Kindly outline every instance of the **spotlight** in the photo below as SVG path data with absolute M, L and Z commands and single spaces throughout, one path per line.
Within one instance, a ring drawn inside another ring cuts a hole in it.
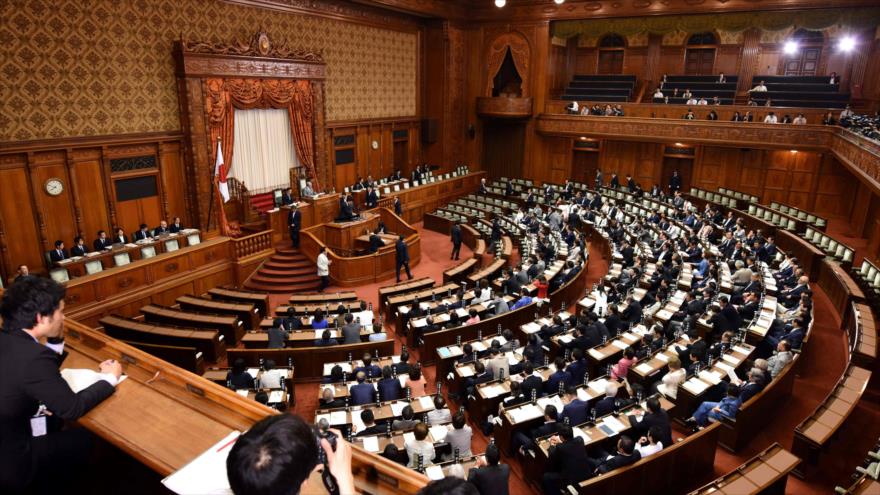
M 852 51 L 855 48 L 856 42 L 854 38 L 850 36 L 846 36 L 840 40 L 838 46 L 839 50 L 846 52 Z
M 798 153 L 798 150 L 793 149 L 789 151 L 792 152 L 790 153 L 794 154 Z
M 558 5 L 560 5 L 564 3 L 566 1 L 564 0 L 554 0 L 554 2 Z
M 505 6 L 506 4 L 506 0 L 495 0 L 495 3 L 496 7 L 501 8 Z
M 796 53 L 798 49 L 798 44 L 796 41 L 790 40 L 784 44 L 784 53 L 790 55 Z

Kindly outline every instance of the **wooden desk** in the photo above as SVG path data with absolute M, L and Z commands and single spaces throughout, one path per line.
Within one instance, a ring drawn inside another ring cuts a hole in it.
M 379 288 L 380 305 L 384 307 L 390 297 L 409 292 L 425 290 L 434 287 L 435 282 L 433 278 L 425 277 L 424 278 L 416 279 L 410 281 L 406 281 L 396 284 Z
M 820 270 L 818 284 L 829 297 L 839 315 L 844 315 L 852 302 L 864 303 L 866 299 L 863 291 L 853 278 L 837 263 L 828 259 L 824 259 L 820 265 Z
M 145 249 L 152 248 L 153 255 L 173 252 L 183 248 L 199 244 L 201 240 L 201 232 L 197 229 L 187 229 L 182 232 L 126 244 L 115 244 L 109 250 L 89 252 L 86 256 L 69 258 L 61 262 L 52 263 L 51 269 L 62 268 L 67 270 L 70 277 L 79 277 L 88 276 L 85 265 L 94 261 L 100 261 L 103 271 L 118 266 L 123 266 L 143 260 L 150 259 L 142 254 Z M 121 265 L 116 262 L 115 256 L 128 254 L 128 262 Z M 190 244 L 188 235 L 195 235 L 199 241 Z
M 777 245 L 790 256 L 797 257 L 812 282 L 819 280 L 820 264 L 825 257 L 825 253 L 804 239 L 790 232 L 782 230 L 777 230 L 776 235 Z
M 844 319 L 844 325 L 848 332 L 851 361 L 855 364 L 866 369 L 872 369 L 877 358 L 877 328 L 878 324 L 871 308 L 867 304 L 852 302 L 850 307 Z
M 373 232 L 378 224 L 380 216 L 375 213 L 368 212 L 364 212 L 359 219 L 347 222 L 330 222 L 323 225 L 323 240 L 327 247 L 335 251 L 352 251 L 355 247 L 355 239 L 368 231 Z
M 99 321 L 108 335 L 124 340 L 140 342 L 157 345 L 162 345 L 192 347 L 203 353 L 206 360 L 216 361 L 225 354 L 223 338 L 216 330 L 204 330 L 168 327 L 150 324 L 113 316 L 106 316 Z
M 253 292 L 236 289 L 220 287 L 208 289 L 208 295 L 214 300 L 252 304 L 258 309 L 261 315 L 268 315 L 268 295 L 264 293 Z
M 236 316 L 231 316 L 207 314 L 188 312 L 151 304 L 143 307 L 140 310 L 148 322 L 187 327 L 218 330 L 223 336 L 228 346 L 233 347 L 239 342 L 244 333 L 243 322 Z
M 216 301 L 205 299 L 190 295 L 177 297 L 177 303 L 185 310 L 189 310 L 204 313 L 223 315 L 232 315 L 238 317 L 243 323 L 244 329 L 253 329 L 257 328 L 260 320 L 258 310 L 253 304 L 245 304 Z
M 750 459 L 731 472 L 716 480 L 690 493 L 690 495 L 707 495 L 711 494 L 732 495 L 785 495 L 788 474 L 801 460 L 780 446 L 778 442 L 774 444 Z
M 272 359 L 281 366 L 288 365 L 294 366 L 297 371 L 297 380 L 308 381 L 319 381 L 324 375 L 324 364 L 330 362 L 337 362 L 346 361 L 350 354 L 354 356 L 361 356 L 365 352 L 382 356 L 388 356 L 394 354 L 394 347 L 395 341 L 390 339 L 383 341 L 321 347 L 307 347 L 284 349 L 227 349 L 227 360 L 232 363 L 237 358 L 243 358 L 249 366 L 258 367 L 261 359 Z
M 288 302 L 295 305 L 300 304 L 327 304 L 349 302 L 354 302 L 358 301 L 358 296 L 356 292 L 352 291 L 345 291 L 341 292 L 331 293 L 294 294 L 289 297 Z

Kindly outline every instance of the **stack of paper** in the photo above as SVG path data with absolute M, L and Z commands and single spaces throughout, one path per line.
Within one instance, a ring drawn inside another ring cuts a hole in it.
M 605 394 L 605 388 L 607 384 L 607 379 L 603 378 L 589 382 L 588 387 L 594 391 L 600 394 Z
M 352 425 L 356 434 L 366 429 L 366 426 L 361 418 L 361 411 L 352 411 L 351 416 Z
M 736 345 L 738 346 L 734 346 L 733 350 L 741 354 L 749 355 L 751 351 L 751 349 L 744 347 L 740 345 Z
M 448 432 L 449 431 L 446 425 L 436 425 L 429 428 L 430 433 L 435 443 L 437 442 L 441 442 L 445 439 Z
M 162 480 L 162 484 L 171 491 L 180 495 L 219 495 L 232 493 L 229 484 L 226 471 L 226 463 L 229 452 L 240 434 L 240 431 L 233 431 L 210 448 L 179 470 Z
M 66 368 L 61 371 L 62 377 L 75 394 L 87 388 L 97 382 L 103 379 L 99 372 L 89 369 L 78 369 Z M 121 384 L 127 377 L 127 375 L 122 375 L 116 384 Z
M 486 350 L 486 347 L 484 343 L 479 341 L 476 341 L 471 344 L 473 350 L 477 352 L 482 352 Z
M 363 438 L 363 448 L 369 452 L 379 452 L 379 444 L 377 436 L 367 436 Z
M 623 350 L 629 347 L 629 345 L 621 340 L 613 340 L 612 345 L 622 350 Z
M 731 366 L 735 367 L 739 365 L 741 361 L 737 358 L 734 356 L 730 354 L 724 354 L 722 357 L 723 361 L 725 361 L 731 365 Z
M 667 363 L 668 362 L 670 358 L 669 355 L 666 354 L 661 352 L 655 355 L 656 358 L 659 359 L 665 363 Z
M 431 465 L 426 468 L 425 473 L 427 477 L 431 480 L 439 480 L 444 478 L 445 476 L 441 466 L 435 465 Z
M 564 405 L 558 395 L 548 397 L 544 397 L 536 401 L 539 406 L 543 409 L 548 405 L 553 405 L 560 413 L 563 409 Z
M 565 344 L 570 343 L 573 339 L 574 337 L 570 334 L 565 334 L 558 337 L 558 341 Z
M 520 359 L 515 356 L 513 352 L 508 352 L 504 354 L 507 358 L 509 366 L 514 366 L 519 363 Z
M 592 348 L 588 350 L 588 354 L 597 360 L 601 360 L 603 358 L 603 354 L 595 349 L 596 348 Z
M 415 440 L 415 436 L 413 432 L 405 432 L 403 435 L 404 440 L 405 444 L 407 443 L 414 442 Z
M 283 401 L 283 392 L 280 390 L 274 390 L 269 393 L 268 403 L 273 404 L 279 403 Z
M 481 389 L 481 392 L 483 396 L 490 399 L 502 394 L 506 392 L 503 386 L 498 384 L 494 384 L 492 385 L 486 386 Z
M 585 444 L 589 442 L 590 442 L 591 438 L 589 434 L 582 429 L 577 427 L 576 427 L 572 430 L 575 438 L 579 437 L 582 438 Z
M 248 397 L 248 394 L 249 390 L 247 389 L 240 389 L 236 390 L 236 393 L 244 397 Z
M 579 399 L 583 401 L 589 401 L 591 397 L 590 396 L 586 388 L 581 387 L 577 389 L 577 393 L 578 399 Z
M 626 426 L 616 418 L 612 416 L 606 416 L 602 423 L 613 430 L 616 434 L 626 429 Z
M 722 375 L 716 371 L 704 370 L 699 372 L 699 377 L 703 380 L 713 385 L 717 385 L 722 379 Z
M 423 396 L 419 398 L 419 402 L 423 410 L 433 410 L 434 408 L 433 397 L 431 396 Z
M 686 381 L 682 386 L 693 394 L 695 395 L 699 395 L 709 387 L 709 384 L 699 379 L 695 378 L 690 378 L 692 379 Z
M 534 322 L 530 322 L 521 326 L 521 328 L 525 333 L 530 334 L 540 331 L 541 326 L 538 324 Z
M 330 413 L 328 421 L 329 421 L 330 425 L 343 425 L 347 424 L 348 420 L 348 416 L 347 412 L 343 410 L 344 411 L 335 411 Z
M 407 402 L 398 401 L 393 403 L 390 405 L 392 412 L 393 416 L 401 416 L 404 408 L 409 405 Z
M 640 364 L 635 367 L 635 370 L 644 375 L 645 375 L 652 372 L 654 368 L 647 362 L 645 362 Z

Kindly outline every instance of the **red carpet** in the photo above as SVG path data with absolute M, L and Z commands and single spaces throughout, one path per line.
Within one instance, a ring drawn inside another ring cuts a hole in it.
M 790 449 L 794 428 L 827 396 L 846 366 L 846 337 L 839 327 L 839 318 L 825 294 L 815 286 L 815 322 L 812 335 L 805 352 L 801 375 L 796 380 L 791 397 L 784 403 L 778 405 L 777 414 L 768 420 L 765 428 L 745 450 L 735 456 L 718 448 L 714 473 L 707 473 L 704 479 L 694 480 L 693 489 L 733 469 L 775 441 Z M 809 479 L 802 481 L 790 475 L 786 494 L 815 494 L 832 492 L 834 485 L 845 484 L 850 474 L 880 435 L 880 406 L 875 396 L 873 400 L 866 400 L 851 416 L 832 447 L 832 451 L 823 457 L 821 469 Z M 429 276 L 441 284 L 443 271 L 458 263 L 447 259 L 452 246 L 446 236 L 421 229 L 421 224 L 416 224 L 422 235 L 422 261 L 412 270 L 415 278 Z M 297 401 L 294 411 L 307 419 L 313 418 L 318 402 L 318 384 L 296 384 Z M 503 459 L 512 467 L 510 490 L 511 494 L 531 494 L 540 492 L 524 481 L 520 465 L 515 459 Z M 394 283 L 393 277 L 387 281 L 354 288 L 360 298 L 378 306 L 378 289 Z M 592 284 L 607 272 L 607 263 L 593 253 L 588 268 L 588 284 Z M 474 433 L 474 452 L 482 452 L 489 441 L 475 428 Z M 431 365 L 423 370 L 428 383 L 435 382 L 435 368 Z M 288 295 L 271 295 L 272 305 L 285 303 Z M 390 335 L 396 335 L 390 325 L 385 325 Z M 470 256 L 466 246 L 461 256 Z M 395 337 L 398 344 L 396 348 L 399 353 L 401 340 Z M 330 287 L 331 291 L 345 288 Z

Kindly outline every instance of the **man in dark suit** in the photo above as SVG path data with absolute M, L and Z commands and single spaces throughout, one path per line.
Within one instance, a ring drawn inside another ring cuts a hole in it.
M 609 381 L 605 387 L 605 397 L 596 402 L 593 408 L 593 415 L 598 418 L 611 413 L 615 410 L 615 405 L 617 401 L 618 385 L 613 381 Z
M 542 479 L 545 494 L 559 494 L 561 489 L 571 484 L 576 484 L 588 477 L 585 468 L 589 460 L 586 453 L 583 438 L 574 436 L 572 428 L 568 426 L 563 426 L 557 435 L 550 438 L 549 459 Z
M 180 223 L 180 217 L 174 217 L 174 221 L 171 222 L 171 227 L 170 225 L 169 229 L 173 235 L 179 232 L 184 228 L 182 223 Z
M 620 187 L 620 182 L 618 177 L 616 173 L 612 173 L 612 175 L 609 183 L 609 187 L 613 189 L 616 189 Z
M 373 385 L 369 383 L 365 383 L 365 374 L 359 371 L 356 375 L 357 383 L 351 386 L 349 391 L 352 405 L 359 405 L 368 404 L 374 402 L 374 390 Z
M 418 169 L 418 168 L 414 168 L 411 174 L 411 181 L 413 185 L 416 185 L 416 182 L 420 181 L 422 177 L 421 178 L 421 174 Z
M 475 486 L 480 495 L 509 495 L 509 485 L 510 467 L 505 464 L 499 464 L 500 458 L 500 451 L 494 443 L 491 443 L 486 447 L 485 456 L 478 459 L 474 467 L 470 469 L 467 478 L 468 482 Z
M 504 195 L 507 196 L 512 196 L 515 192 L 511 181 L 508 179 L 506 182 L 505 187 L 505 191 Z
M 409 264 L 410 258 L 409 260 L 408 248 L 404 240 L 404 236 L 400 235 L 396 245 L 396 281 L 400 283 L 400 271 L 401 267 L 405 268 L 405 271 L 410 281 L 413 277 L 410 270 Z
M 51 251 L 49 251 L 49 256 L 51 261 L 56 263 L 65 259 L 69 259 L 69 255 L 67 251 L 64 247 L 64 242 L 60 240 L 56 240 L 54 246 L 56 247 Z
M 84 427 L 60 431 L 47 425 L 47 411 L 56 419 L 73 421 L 79 418 L 113 393 L 122 371 L 120 363 L 110 360 L 99 363 L 100 380 L 75 394 L 58 371 L 64 359 L 63 304 L 64 288 L 50 279 L 39 277 L 23 277 L 11 285 L 4 294 L 0 308 L 3 324 L 0 341 L 0 410 L 0 480 L 4 493 L 32 492 L 45 493 L 62 493 L 71 489 L 63 485 L 89 460 L 90 434 Z
M 74 238 L 74 245 L 71 249 L 71 256 L 83 256 L 89 252 L 87 247 L 84 242 L 83 236 L 78 236 Z
M 554 364 L 556 371 L 550 375 L 544 385 L 544 391 L 549 394 L 554 394 L 559 392 L 560 384 L 564 385 L 571 380 L 571 375 L 565 369 L 565 359 L 561 356 L 557 356 L 554 361 Z
M 271 326 L 268 331 L 268 349 L 280 349 L 285 347 L 286 342 L 289 335 L 289 331 L 283 328 L 276 326 Z
M 376 365 L 372 363 L 372 356 L 367 352 L 365 352 L 362 357 L 363 365 L 358 367 L 354 369 L 354 373 L 356 376 L 359 372 L 363 372 L 367 377 L 377 377 L 381 376 L 382 370 Z
M 532 395 L 532 391 L 535 391 L 536 397 L 542 397 L 543 381 L 540 377 L 534 375 L 534 366 L 529 362 L 523 366 L 523 372 L 526 376 L 521 385 L 522 392 L 531 400 Z
M 460 221 L 456 220 L 451 229 L 451 240 L 453 244 L 453 248 L 450 260 L 458 260 L 460 252 L 462 241 L 462 233 L 460 225 Z
M 92 244 L 96 251 L 102 251 L 112 246 L 114 241 L 112 241 L 107 237 L 107 233 L 102 230 L 98 230 L 98 238 Z
M 135 241 L 143 240 L 151 238 L 150 232 L 148 230 L 147 225 L 142 223 L 139 227 L 139 230 L 134 234 L 133 239 Z
M 400 180 L 402 179 L 402 175 L 400 169 L 396 169 L 391 175 L 389 178 L 390 181 L 395 181 Z
M 361 324 L 354 322 L 353 313 L 346 313 L 344 317 L 345 324 L 342 328 L 343 344 L 356 344 L 361 342 Z
M 171 232 L 170 231 L 168 227 L 167 221 L 161 219 L 160 224 L 160 225 L 153 230 L 153 237 L 157 237 L 163 234 L 167 234 Z
M 402 203 L 399 196 L 395 196 L 393 205 L 394 207 L 394 213 L 399 216 L 402 215 Z
M 642 317 L 642 308 L 640 303 L 631 296 L 628 296 L 625 301 L 627 305 L 622 314 L 622 319 L 627 323 L 638 323 Z
M 560 418 L 563 422 L 567 417 L 571 426 L 580 425 L 588 420 L 589 403 L 578 398 L 577 388 L 573 386 L 568 386 L 563 397 L 564 406 Z
M 384 244 L 383 239 L 379 236 L 377 232 L 372 232 L 369 237 L 369 253 L 374 253 L 378 251 Z
M 636 184 L 633 178 L 629 175 L 627 175 L 626 178 L 627 184 L 627 188 L 629 193 L 634 193 L 636 189 Z
M 391 367 L 387 365 L 382 368 L 382 378 L 377 385 L 379 400 L 386 401 L 399 399 L 401 395 L 401 389 L 400 382 L 398 378 L 393 377 Z
M 124 229 L 120 228 L 116 228 L 116 235 L 110 240 L 111 244 L 119 244 L 117 243 L 125 244 L 129 242 L 129 240 L 125 233 Z M 100 240 L 102 231 L 98 233 Z M 107 234 L 104 234 L 105 239 Z M 97 244 L 97 239 L 94 243 Z
M 334 397 L 334 391 L 333 387 L 328 387 L 323 390 L 321 399 L 319 401 L 319 409 L 333 409 L 338 408 L 345 407 L 345 401 Z
M 681 189 L 682 184 L 680 174 L 679 176 L 678 170 L 674 170 L 672 175 L 669 181 L 669 186 L 670 194 L 673 194 Z
M 302 215 L 296 205 L 292 205 L 288 214 L 288 218 L 289 232 L 293 249 L 294 248 L 299 248 L 300 238 L 299 240 L 302 219 Z
M 618 440 L 616 453 L 612 455 L 599 448 L 599 456 L 595 458 L 590 458 L 587 460 L 590 470 L 594 476 L 607 473 L 621 467 L 627 466 L 636 462 L 640 459 L 640 454 L 635 451 L 635 442 L 629 437 L 624 435 Z
M 363 436 L 380 434 L 385 432 L 386 428 L 376 424 L 372 409 L 366 409 L 360 412 L 361 421 L 364 423 L 364 428 L 356 433 L 357 437 Z
M 316 338 L 313 344 L 315 347 L 330 346 L 338 344 L 338 342 L 335 338 L 331 338 L 331 333 L 329 329 L 324 329 L 322 333 L 321 338 Z
M 365 199 L 365 204 L 366 208 L 374 208 L 378 206 L 378 196 L 376 192 L 372 187 L 368 187 Z
M 558 422 L 558 411 L 554 405 L 548 404 L 544 409 L 544 423 L 536 428 L 532 429 L 528 435 L 521 431 L 514 434 L 511 445 L 514 451 L 524 455 L 526 450 L 534 450 L 536 445 L 535 440 L 541 437 L 557 433 L 563 425 Z M 526 398 L 531 398 L 527 393 Z
M 647 436 L 648 430 L 654 426 L 658 426 L 663 432 L 661 438 L 654 439 L 661 441 L 664 447 L 672 446 L 672 435 L 669 417 L 666 411 L 662 409 L 658 396 L 652 396 L 646 401 L 647 411 L 640 419 L 638 416 L 629 415 L 629 419 L 630 423 L 633 427 L 635 434 L 639 436 Z
M 294 203 L 293 192 L 292 188 L 287 188 L 282 195 L 281 200 L 281 205 L 290 205 Z

